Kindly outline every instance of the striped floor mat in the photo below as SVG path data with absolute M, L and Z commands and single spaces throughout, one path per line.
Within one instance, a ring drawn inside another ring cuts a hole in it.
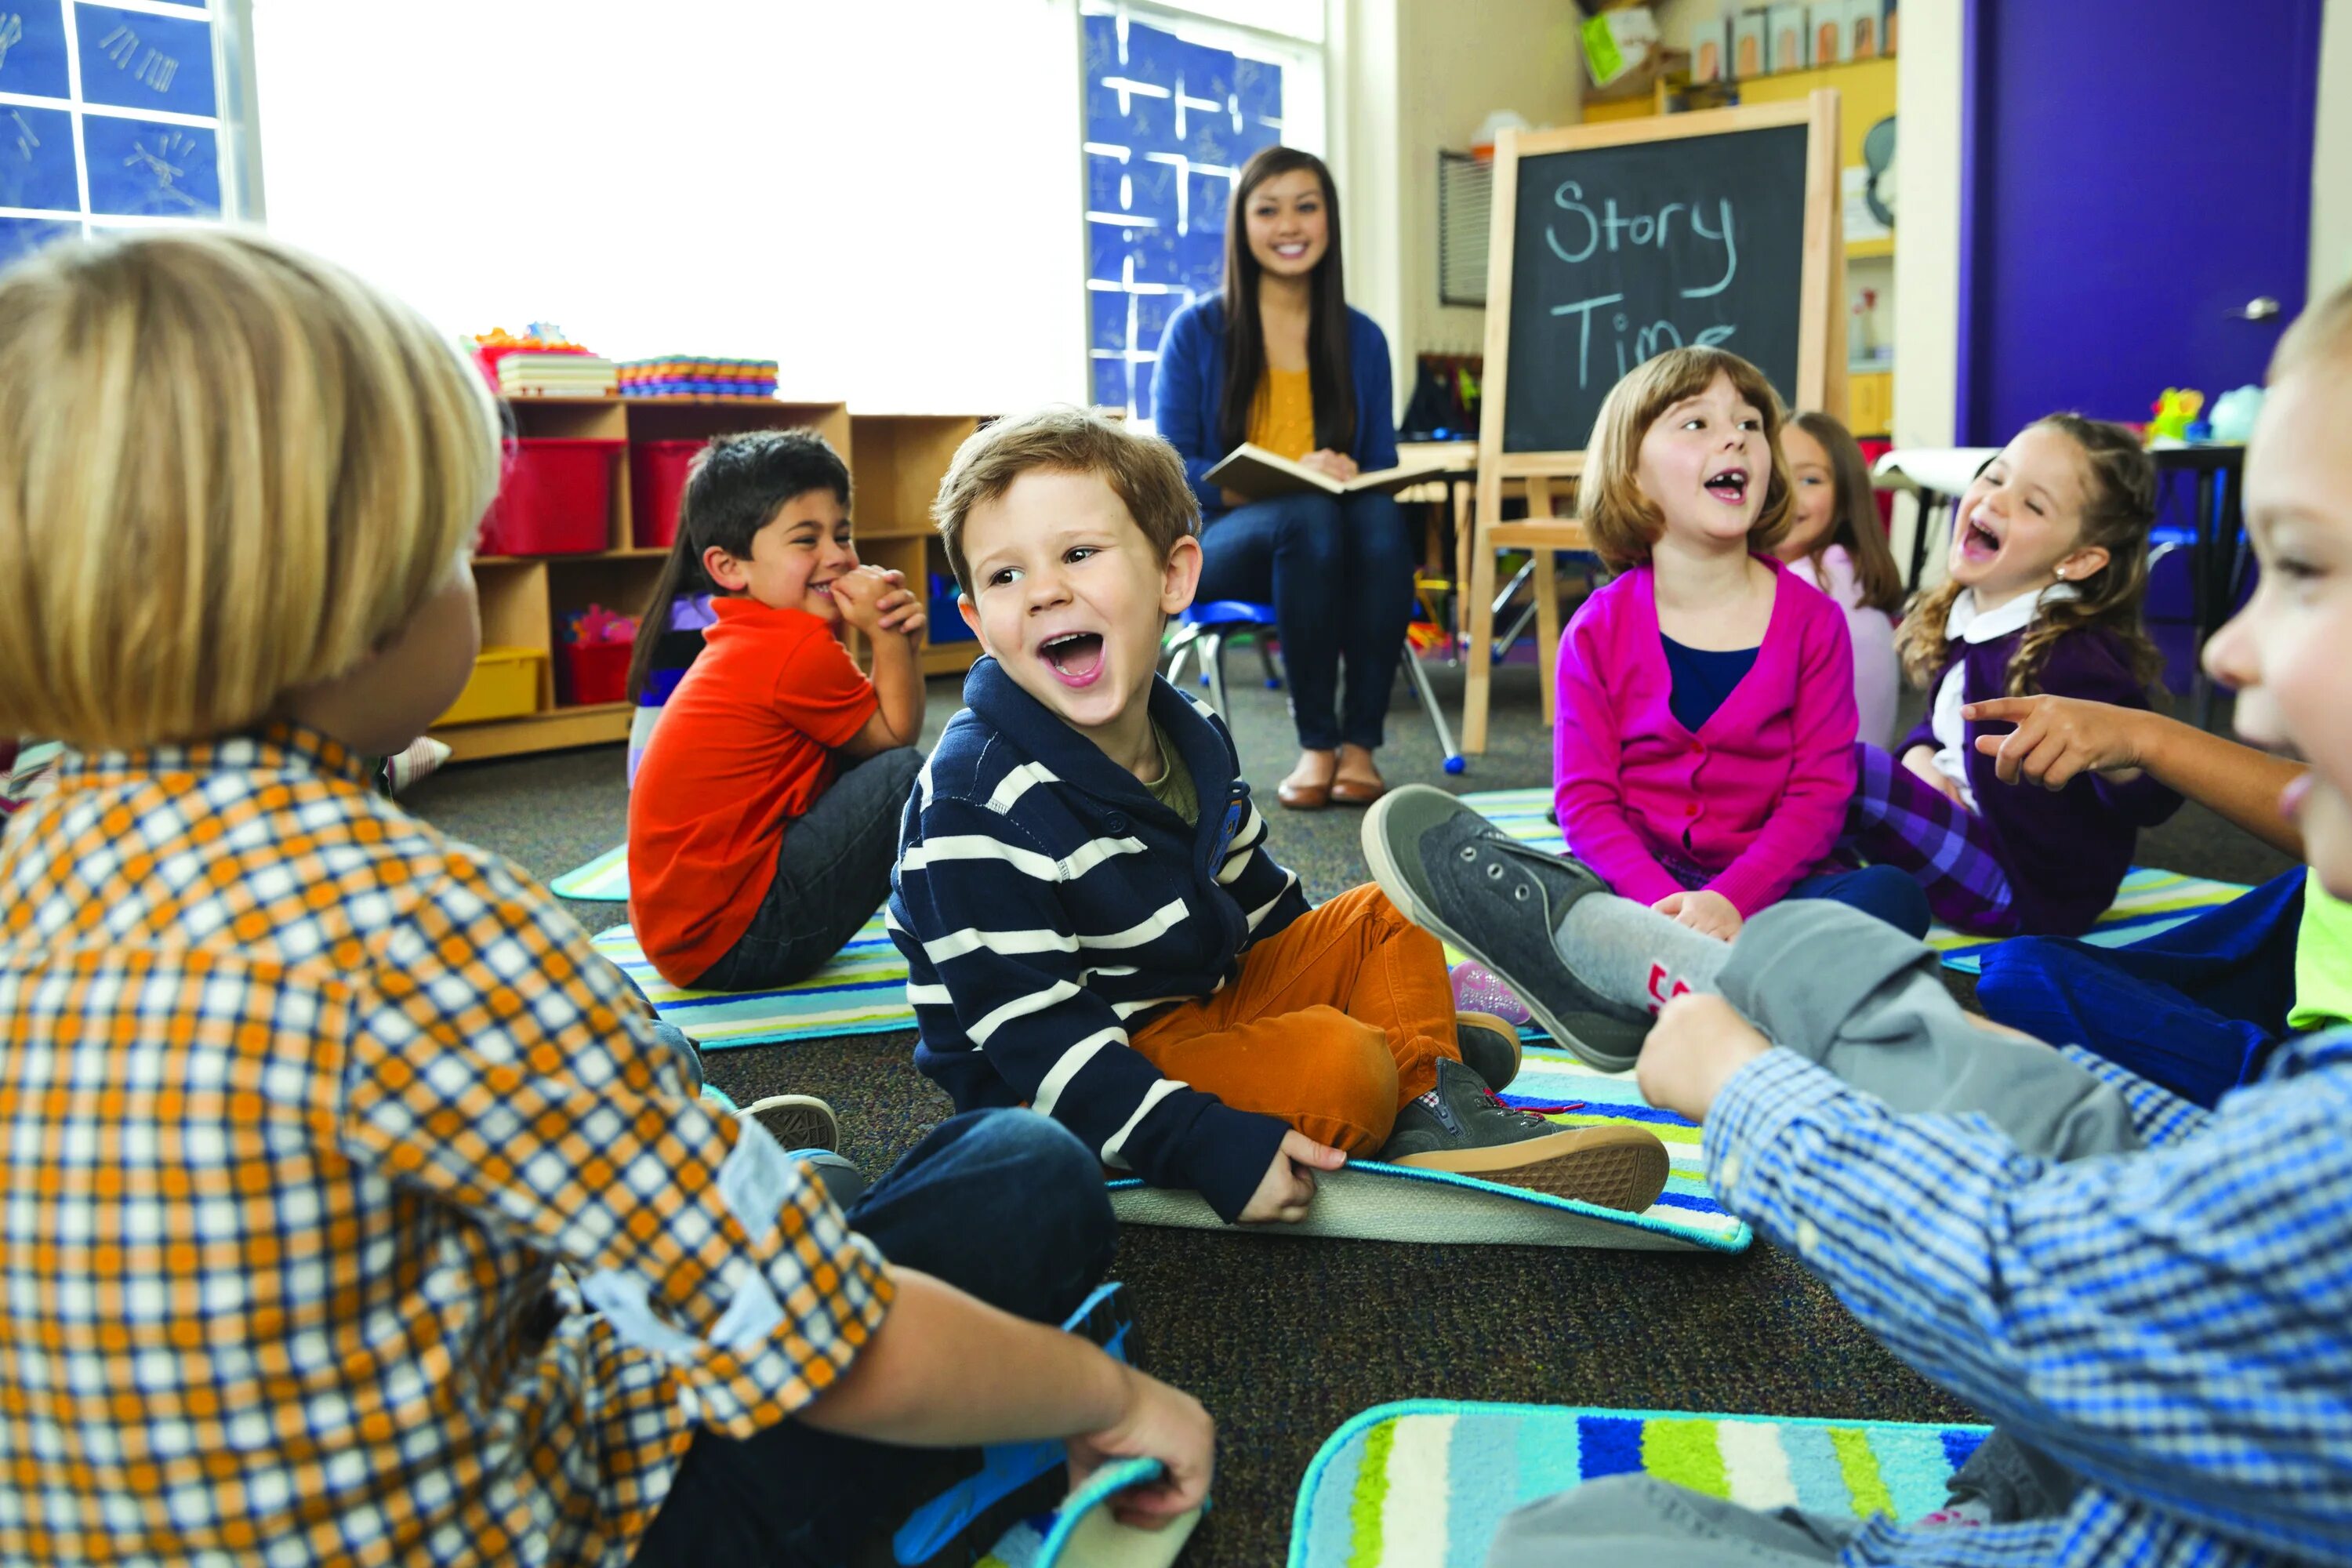
M 1413 1400 L 1376 1407 L 1350 1420 L 1328 1440 L 1307 1468 L 1295 1510 L 1290 1568 L 1480 1568 L 1503 1515 L 1524 1503 L 1602 1476 L 1637 1471 L 1755 1507 L 1795 1506 L 1832 1516 L 1916 1518 L 1943 1506 L 1946 1479 L 1984 1438 L 1986 1427 L 1682 1414 Z
M 597 857 L 582 866 L 559 876 L 549 883 L 550 889 L 560 897 L 584 901 L 626 902 L 629 896 L 625 843 Z
M 648 963 L 628 925 L 612 928 L 593 937 L 594 949 L 622 967 L 644 991 L 661 1016 L 707 1049 L 914 1028 L 914 1015 L 906 999 L 908 965 L 887 934 L 878 912 L 835 957 L 807 980 L 780 990 L 738 993 L 689 992 L 667 984 Z
M 2115 902 L 2084 940 L 2098 946 L 2119 947 L 2158 934 L 2248 891 L 2245 885 L 2202 879 L 2149 868 L 2136 868 L 2126 874 Z M 1473 793 L 1461 796 L 1462 803 L 1493 822 L 1515 839 L 1558 852 L 1567 847 L 1559 829 L 1548 818 L 1554 801 L 1549 789 L 1531 788 Z M 1979 972 L 1982 952 L 2000 940 L 1971 936 L 1937 924 L 1926 939 L 1948 968 L 1972 973 Z

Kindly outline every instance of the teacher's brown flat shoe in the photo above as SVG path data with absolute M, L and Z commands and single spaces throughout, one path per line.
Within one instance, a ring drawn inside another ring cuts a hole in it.
M 1328 784 L 1297 784 L 1286 778 L 1277 784 L 1276 794 L 1279 804 L 1286 808 L 1304 811 L 1321 810 L 1328 806 L 1334 795 L 1334 786 Z
M 1385 795 L 1387 788 L 1385 782 L 1379 779 L 1366 780 L 1339 777 L 1335 779 L 1328 793 L 1331 802 L 1349 806 L 1366 806 L 1379 800 Z

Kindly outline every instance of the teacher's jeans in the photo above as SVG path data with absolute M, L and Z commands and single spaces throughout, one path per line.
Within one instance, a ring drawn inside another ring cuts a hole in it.
M 1272 604 L 1276 614 L 1297 735 L 1303 750 L 1333 750 L 1344 743 L 1377 749 L 1412 611 L 1412 552 L 1402 509 L 1391 495 L 1364 493 L 1339 498 L 1318 493 L 1252 502 L 1206 521 L 1202 538 L 1204 565 L 1195 601 L 1237 600 Z M 1336 705 L 1341 665 L 1347 673 L 1344 707 Z

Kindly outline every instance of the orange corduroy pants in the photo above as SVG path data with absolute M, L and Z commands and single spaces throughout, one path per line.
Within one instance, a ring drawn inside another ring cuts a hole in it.
M 1318 1142 L 1360 1156 L 1373 1153 L 1387 1141 L 1398 1107 L 1433 1087 L 1438 1058 L 1459 1058 L 1452 987 L 1437 938 L 1407 921 L 1376 886 L 1365 884 L 1330 900 L 1246 951 L 1234 980 L 1212 996 L 1186 1002 L 1156 1017 L 1131 1037 L 1131 1046 L 1164 1073 L 1238 1109 L 1274 1116 Z

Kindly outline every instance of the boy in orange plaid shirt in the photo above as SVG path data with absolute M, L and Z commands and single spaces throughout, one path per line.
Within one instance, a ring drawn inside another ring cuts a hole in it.
M 47 250 L 0 279 L 0 732 L 56 736 L 72 755 L 0 843 L 0 1561 L 619 1563 L 840 1562 L 928 1471 L 911 1447 L 1065 1437 L 1076 1475 L 1116 1455 L 1160 1458 L 1167 1476 L 1120 1506 L 1144 1523 L 1192 1509 L 1208 1484 L 1212 1427 L 1197 1404 L 1054 1328 L 1108 1267 L 1113 1227 L 1091 1157 L 1049 1121 L 1014 1110 L 952 1120 L 844 1214 L 756 1123 L 713 1115 L 625 983 L 549 897 L 501 860 L 440 835 L 370 790 L 366 758 L 399 751 L 454 700 L 479 639 L 467 546 L 499 474 L 499 416 L 480 378 L 416 316 L 336 268 L 249 235 L 178 229 Z M 1009 1191 L 1024 1226 L 995 1232 Z

